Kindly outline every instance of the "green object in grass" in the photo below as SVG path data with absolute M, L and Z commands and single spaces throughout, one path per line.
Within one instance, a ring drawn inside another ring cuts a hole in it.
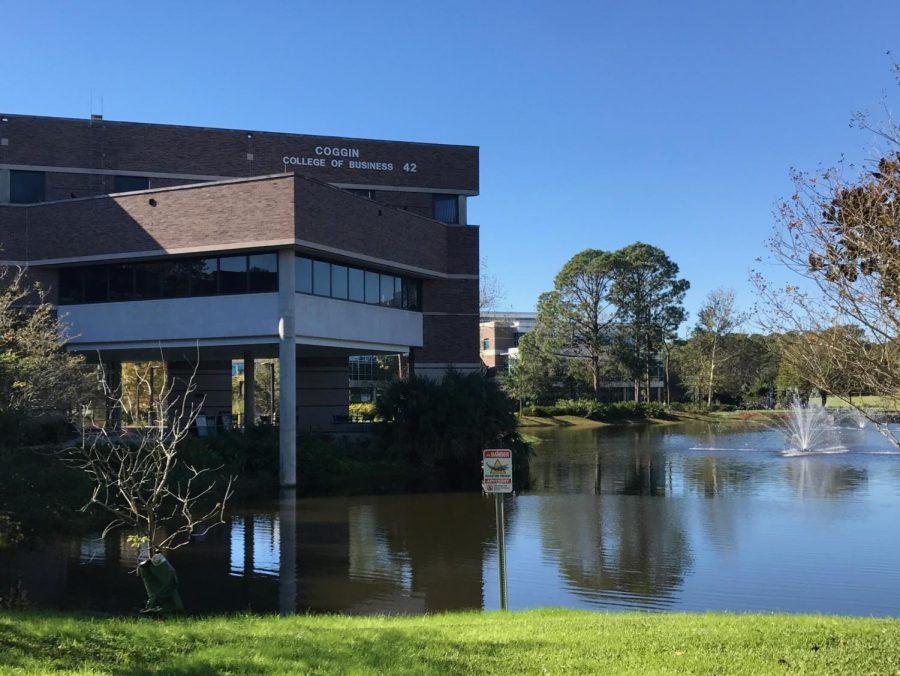
M 147 604 L 142 613 L 169 614 L 182 613 L 184 609 L 178 588 L 178 579 L 176 571 L 169 561 L 161 554 L 156 554 L 138 566 L 138 572 L 144 584 L 148 597 Z

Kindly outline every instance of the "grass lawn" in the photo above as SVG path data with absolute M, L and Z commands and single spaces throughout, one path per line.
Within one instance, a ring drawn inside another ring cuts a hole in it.
M 299 616 L 288 618 L 242 616 L 176 620 L 95 619 L 36 613 L 0 613 L 0 673 L 24 673 L 59 671 L 83 673 L 370 673 L 557 673 L 561 672 L 755 674 L 813 673 L 896 674 L 900 668 L 900 620 L 770 615 L 598 613 L 554 609 L 509 613 L 460 613 L 414 617 Z

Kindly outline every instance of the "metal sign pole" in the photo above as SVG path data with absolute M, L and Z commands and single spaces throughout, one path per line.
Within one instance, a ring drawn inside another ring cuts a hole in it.
M 501 493 L 495 493 L 495 505 L 497 528 L 498 556 L 499 584 L 500 608 L 504 611 L 508 609 L 507 602 L 506 558 L 505 555 L 505 520 L 503 496 Z

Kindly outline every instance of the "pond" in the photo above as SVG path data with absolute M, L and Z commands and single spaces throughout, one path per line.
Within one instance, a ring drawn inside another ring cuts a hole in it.
M 900 544 L 897 521 L 900 504 L 900 456 L 875 430 L 850 427 L 835 430 L 847 452 L 784 457 L 781 434 L 763 427 L 693 424 L 607 428 L 558 428 L 534 433 L 542 438 L 531 464 L 532 487 L 506 499 L 509 607 L 561 606 L 600 609 L 774 611 L 900 616 Z M 496 538 L 493 501 L 476 494 L 438 494 L 298 499 L 287 493 L 275 504 L 241 506 L 233 511 L 226 525 L 171 557 L 180 574 L 184 600 L 190 612 L 280 612 L 415 613 L 498 607 Z M 118 536 L 102 541 L 90 533 L 0 551 L 0 590 L 20 581 L 36 607 L 127 613 L 143 605 L 143 588 L 133 572 L 134 554 Z

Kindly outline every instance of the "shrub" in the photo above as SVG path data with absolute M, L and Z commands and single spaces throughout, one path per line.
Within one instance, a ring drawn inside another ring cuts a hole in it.
M 480 485 L 481 450 L 487 448 L 510 448 L 514 455 L 514 469 L 520 473 L 518 484 L 523 485 L 521 473 L 528 470 L 526 460 L 530 448 L 518 434 L 514 404 L 496 384 L 480 373 L 462 374 L 450 371 L 441 382 L 416 377 L 392 383 L 383 393 L 376 405 L 379 439 L 382 448 L 398 452 L 410 463 L 441 476 L 455 487 L 475 488 Z
M 651 418 L 659 418 L 664 419 L 670 416 L 664 405 L 654 402 L 624 402 L 604 403 L 589 399 L 571 400 L 567 399 L 559 401 L 551 405 L 536 405 L 528 406 L 523 409 L 523 414 L 528 416 L 547 417 L 564 416 L 568 415 L 584 417 L 596 421 L 611 422 L 627 420 L 637 420 Z
M 363 403 L 353 403 L 349 404 L 349 415 L 352 420 L 357 421 L 372 422 L 375 417 L 375 402 L 365 402 Z

